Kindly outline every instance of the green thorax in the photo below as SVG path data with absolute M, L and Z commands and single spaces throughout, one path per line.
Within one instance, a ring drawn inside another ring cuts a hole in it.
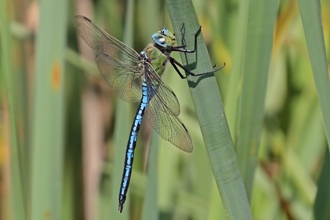
M 163 73 L 164 72 L 166 63 L 168 59 L 166 55 L 160 50 L 152 44 L 148 44 L 144 49 L 145 56 L 148 60 L 154 69 L 157 73 L 157 74 L 161 76 Z

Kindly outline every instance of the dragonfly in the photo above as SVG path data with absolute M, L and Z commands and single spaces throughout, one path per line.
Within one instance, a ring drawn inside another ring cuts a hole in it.
M 176 71 L 182 79 L 187 78 L 180 72 L 179 68 L 183 69 L 188 75 L 197 76 L 213 73 L 223 68 L 214 69 L 208 72 L 195 74 L 169 55 L 174 51 L 186 53 L 193 53 L 196 51 L 197 37 L 201 31 L 201 26 L 195 34 L 194 49 L 190 50 L 186 49 L 186 43 L 184 35 L 184 23 L 181 28 L 182 42 L 182 46 L 174 46 L 175 42 L 175 35 L 165 28 L 162 29 L 152 35 L 153 42 L 147 45 L 142 52 L 138 53 L 132 48 L 110 35 L 83 16 L 77 15 L 74 19 L 74 25 L 79 35 L 95 52 L 95 59 L 98 69 L 105 80 L 114 91 L 118 97 L 127 102 L 132 103 L 140 101 L 130 132 L 126 150 L 125 162 L 122 179 L 120 187 L 118 211 L 122 212 L 124 204 L 126 200 L 126 196 L 130 181 L 135 148 L 141 123 L 144 115 L 147 116 L 149 122 L 155 131 L 164 139 L 185 152 L 192 152 L 193 148 L 191 137 L 186 127 L 179 118 L 180 110 L 179 102 L 174 92 L 162 81 L 161 77 L 165 69 L 166 63 L 170 62 Z

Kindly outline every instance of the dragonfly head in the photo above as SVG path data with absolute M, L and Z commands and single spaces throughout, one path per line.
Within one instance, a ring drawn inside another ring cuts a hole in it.
M 152 39 L 153 39 L 155 43 L 161 47 L 165 48 L 173 46 L 175 42 L 175 38 L 174 34 L 169 31 L 168 29 L 164 28 L 163 29 L 157 32 L 152 35 Z

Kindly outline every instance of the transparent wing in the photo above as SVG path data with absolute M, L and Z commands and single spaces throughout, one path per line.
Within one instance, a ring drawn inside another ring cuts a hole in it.
M 148 106 L 146 110 L 147 117 L 154 130 L 164 139 L 170 142 L 177 147 L 182 150 L 186 152 L 192 152 L 193 146 L 191 138 L 189 133 L 187 129 L 181 120 L 177 117 L 180 112 L 180 106 L 175 94 L 161 79 L 157 74 L 149 63 L 145 63 L 145 81 L 147 85 L 148 91 L 149 100 Z
M 141 75 L 140 71 L 135 66 L 127 65 L 116 59 L 114 59 L 105 54 L 100 54 L 96 56 L 96 62 L 99 70 L 106 81 L 110 86 L 116 93 L 118 97 L 127 102 L 136 102 L 141 99 L 142 95 L 142 90 L 141 92 L 142 84 L 141 79 L 140 75 Z
M 112 89 L 114 89 L 120 98 L 128 102 L 137 102 L 141 97 L 141 86 L 137 89 L 137 85 L 141 85 L 141 74 L 137 69 L 139 62 L 139 55 L 135 50 L 111 36 L 91 22 L 90 20 L 82 16 L 79 15 L 74 18 L 74 24 L 78 33 L 82 38 L 94 51 L 96 55 L 96 62 L 98 63 L 98 67 L 102 75 Z M 121 74 L 125 74 L 122 77 Z
M 164 108 L 162 108 L 158 109 L 162 111 L 166 109 L 166 113 L 167 113 L 174 116 L 178 116 L 180 113 L 180 105 L 178 100 L 175 94 L 162 80 L 159 75 L 158 75 L 150 64 L 150 63 L 145 62 L 144 64 L 145 78 L 148 90 L 148 98 L 149 102 L 153 105 L 164 105 Z

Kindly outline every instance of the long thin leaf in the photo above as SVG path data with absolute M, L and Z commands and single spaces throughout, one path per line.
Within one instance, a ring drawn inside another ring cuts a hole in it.
M 325 220 L 330 219 L 330 211 L 327 207 L 330 202 L 330 187 L 329 189 L 330 177 L 329 173 L 330 161 L 329 150 L 327 150 L 326 153 L 322 171 L 320 177 L 318 181 L 318 186 L 321 193 L 317 193 L 317 194 L 314 207 L 314 216 L 316 220 Z
M 208 76 L 196 77 L 188 77 L 188 83 L 190 87 L 196 111 L 199 121 L 202 133 L 211 163 L 216 181 L 225 209 L 227 213 L 228 219 L 252 219 L 252 218 L 243 182 L 241 177 L 233 144 L 224 112 L 220 94 L 215 79 L 212 74 Z M 174 27 L 175 33 L 179 33 L 183 23 L 185 24 L 185 33 L 187 44 L 187 48 L 192 48 L 193 44 L 193 37 L 199 27 L 197 17 L 191 1 L 185 0 L 180 1 L 168 0 L 167 4 L 172 23 Z M 197 50 L 196 54 L 181 54 L 182 61 L 189 69 L 196 73 L 206 72 L 212 70 L 212 66 L 205 44 L 201 35 L 199 35 L 198 40 Z M 178 42 L 181 42 L 180 35 L 177 34 Z
M 327 61 L 324 38 L 321 18 L 320 1 L 299 0 L 300 11 L 304 29 L 306 39 L 313 72 L 316 86 L 321 108 L 325 129 L 326 135 L 329 144 L 330 142 L 330 101 L 330 89 L 328 73 L 328 68 Z M 330 145 L 328 145 L 328 146 L 330 150 Z
M 270 64 L 273 41 L 273 35 L 278 6 L 278 1 L 265 1 L 251 0 L 249 6 L 249 12 L 247 24 L 247 33 L 245 41 L 245 50 L 243 56 L 243 83 L 240 110 L 240 117 L 238 130 L 237 155 L 241 172 L 245 185 L 248 197 L 250 200 L 253 183 L 254 173 L 257 165 L 259 148 L 262 128 L 264 115 L 264 107 L 268 75 Z
M 234 45 L 233 52 L 233 59 L 235 63 L 232 68 L 229 77 L 228 86 L 228 90 L 226 94 L 225 100 L 225 109 L 227 113 L 227 118 L 231 132 L 231 134 L 234 140 L 234 144 L 238 143 L 236 139 L 237 135 L 238 114 L 239 96 L 241 89 L 241 83 L 243 63 L 243 53 L 241 52 L 245 50 L 245 45 L 246 41 L 245 41 L 247 33 L 247 24 L 249 12 L 249 6 L 250 0 L 245 1 L 241 1 L 239 5 L 239 9 L 237 22 L 234 27 L 236 28 Z
M 330 143 L 330 101 L 330 89 L 328 73 L 328 69 L 323 30 L 322 25 L 320 5 L 320 1 L 298 0 L 299 4 L 301 16 L 303 24 L 307 45 L 312 67 L 315 82 L 322 113 L 326 136 L 329 143 Z M 325 183 L 328 179 L 324 177 L 324 173 L 326 169 L 329 170 L 325 165 L 328 164 L 328 157 L 326 157 L 326 161 L 320 179 L 319 183 L 319 190 L 318 190 L 314 209 L 317 219 L 321 219 L 326 216 L 330 213 L 322 212 L 320 211 L 322 206 L 321 204 L 327 204 L 326 201 L 328 193 L 328 187 L 325 187 Z M 329 150 L 330 148 L 328 143 Z
M 63 156 L 64 136 L 64 65 L 66 41 L 66 29 L 67 9 L 65 0 L 53 1 L 48 1 L 44 0 L 40 2 L 40 19 L 39 28 L 37 33 L 36 56 L 36 69 L 33 117 L 32 156 L 32 184 L 31 219 L 36 220 L 48 218 L 55 219 L 61 219 L 61 208 Z M 60 11 L 61 16 L 57 16 Z
M 0 53 L 1 59 L 1 74 L 4 74 L 0 78 L 4 77 L 3 78 L 4 86 L 6 90 L 6 96 L 8 104 L 9 112 L 10 133 L 11 167 L 11 203 L 10 205 L 12 209 L 10 214 L 13 220 L 20 220 L 27 219 L 27 215 L 26 208 L 27 210 L 26 192 L 24 192 L 23 183 L 23 177 L 22 160 L 19 147 L 18 140 L 18 136 L 16 120 L 16 116 L 17 112 L 14 102 L 15 98 L 14 75 L 12 66 L 11 53 L 11 38 L 9 29 L 10 13 L 9 8 L 10 2 L 6 0 L 1 0 L 0 9 L 1 42 L 1 49 Z

